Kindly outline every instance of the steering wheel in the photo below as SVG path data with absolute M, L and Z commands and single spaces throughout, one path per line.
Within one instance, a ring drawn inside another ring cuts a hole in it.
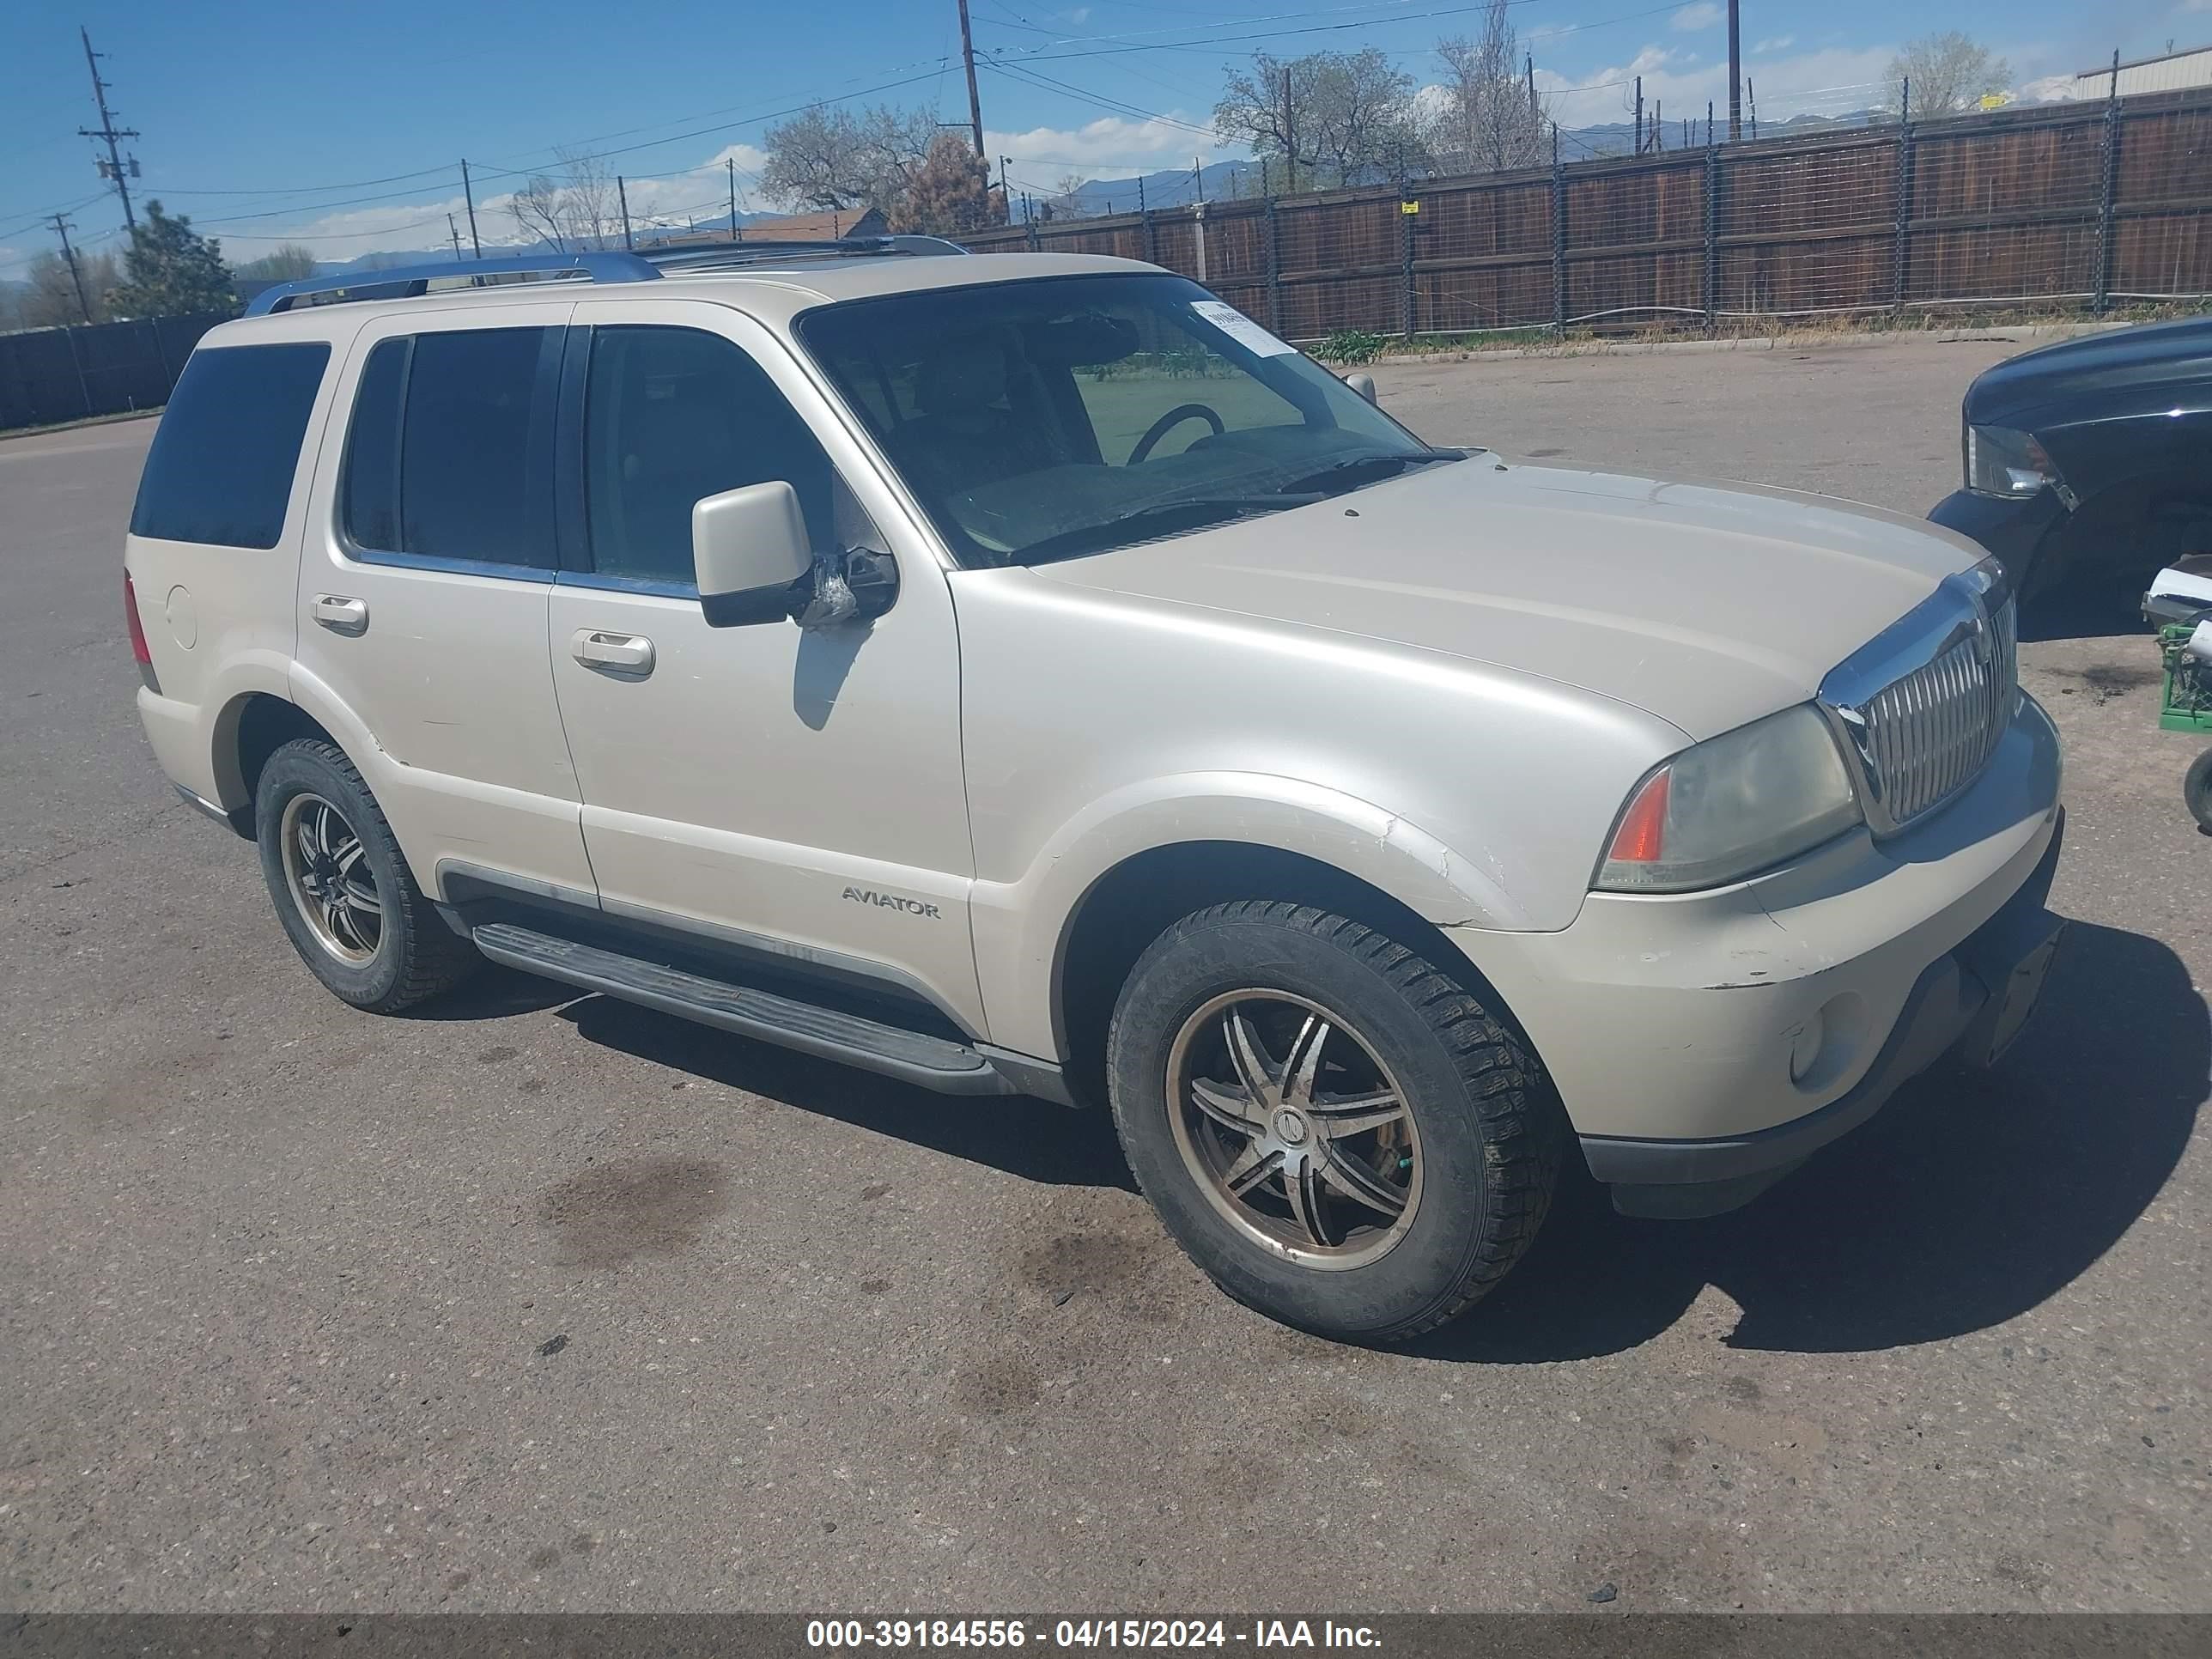
M 1138 465 L 1146 460 L 1159 441 L 1176 426 L 1188 419 L 1202 419 L 1211 427 L 1212 435 L 1221 436 L 1225 429 L 1225 423 L 1212 409 L 1201 404 L 1189 403 L 1171 409 L 1152 424 L 1131 452 L 1127 465 Z

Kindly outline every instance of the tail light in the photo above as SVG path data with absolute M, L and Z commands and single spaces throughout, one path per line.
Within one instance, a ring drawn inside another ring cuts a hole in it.
M 132 579 L 126 569 L 124 594 L 128 628 L 133 658 L 140 671 L 143 681 L 149 689 L 158 691 L 159 688 L 135 592 Z

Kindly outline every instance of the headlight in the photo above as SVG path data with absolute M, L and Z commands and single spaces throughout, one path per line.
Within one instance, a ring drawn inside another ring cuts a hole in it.
M 1809 704 L 1794 708 L 1695 745 L 1656 767 L 1631 792 L 1593 883 L 1601 889 L 1625 891 L 1676 891 L 1722 884 L 1756 872 L 1832 837 L 1862 820 L 1844 763 L 1826 720 Z
M 2031 434 L 1999 427 L 1968 425 L 1965 435 L 1966 488 L 1975 492 L 2000 496 L 2030 497 L 2047 487 L 2056 489 L 2069 508 L 2075 504 L 2073 495 L 2040 442 Z

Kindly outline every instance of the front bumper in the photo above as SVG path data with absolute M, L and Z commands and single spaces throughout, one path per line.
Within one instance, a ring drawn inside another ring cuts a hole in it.
M 1888 1038 L 1860 1081 L 1832 1103 L 1786 1124 L 1742 1135 L 1697 1141 L 1583 1136 L 1582 1148 L 1594 1176 L 1612 1185 L 1615 1206 L 1626 1214 L 1670 1218 L 1705 1217 L 1738 1207 L 1796 1169 L 1812 1154 L 1873 1117 L 1901 1085 L 1949 1054 L 1972 1067 L 1992 1066 L 2019 1031 L 2034 1005 L 2064 924 L 2045 907 L 2063 842 L 2063 810 L 2041 860 L 2028 881 L 1983 926 L 1928 967 L 1913 984 Z
M 2024 583 L 2037 563 L 2046 538 L 2069 518 L 2069 511 L 2054 489 L 2046 488 L 2030 497 L 2000 497 L 1960 489 L 1942 499 L 1928 514 L 1930 521 L 1967 537 L 2000 560 L 2015 585 Z
M 1553 1081 L 1593 1170 L 1641 1212 L 1704 1213 L 1743 1201 L 1815 1148 L 1866 1119 L 1900 1084 L 2020 1000 L 1992 997 L 2020 966 L 2039 967 L 2057 924 L 2043 908 L 2060 836 L 2060 765 L 2056 732 L 2039 706 L 2025 696 L 1983 776 L 1931 818 L 1881 842 L 1859 829 L 1789 865 L 1723 890 L 1671 896 L 1591 895 L 1570 927 L 1548 935 L 1448 930 L 1518 1018 Z M 1652 1197 L 1656 1188 L 1703 1188 Z

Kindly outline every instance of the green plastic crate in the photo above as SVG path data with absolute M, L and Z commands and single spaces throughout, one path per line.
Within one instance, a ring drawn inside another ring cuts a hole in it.
M 2212 670 L 2188 660 L 2183 649 L 2194 630 L 2191 624 L 2161 626 L 2157 635 L 2164 669 L 2161 706 L 2159 724 L 2162 730 L 2212 731 Z

